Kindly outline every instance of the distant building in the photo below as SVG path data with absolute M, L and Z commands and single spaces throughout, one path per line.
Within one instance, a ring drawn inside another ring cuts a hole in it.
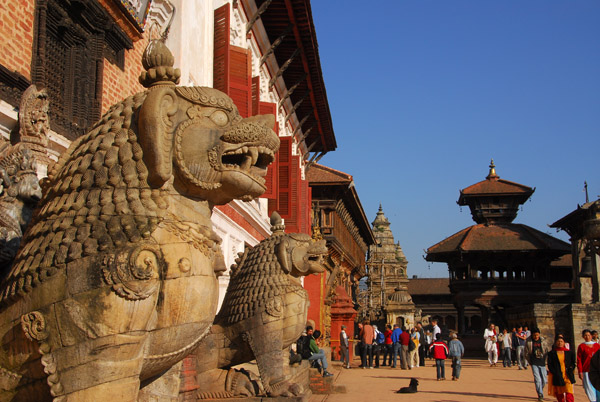
M 534 189 L 520 184 L 500 179 L 492 160 L 489 173 L 485 180 L 461 190 L 458 204 L 469 206 L 476 225 L 466 228 L 427 249 L 426 261 L 447 263 L 450 275 L 449 286 L 453 304 L 458 312 L 458 330 L 463 334 L 468 328 L 481 331 L 491 322 L 504 327 L 511 327 L 521 323 L 532 325 L 537 321 L 535 311 L 524 307 L 539 303 L 555 304 L 572 302 L 574 292 L 570 268 L 560 259 L 571 252 L 571 247 L 565 242 L 525 225 L 513 223 L 519 208 L 533 193 Z M 467 311 L 474 308 L 480 309 L 480 316 L 472 315 L 469 323 Z
M 395 324 L 413 326 L 415 322 L 415 306 L 408 291 L 407 266 L 408 262 L 399 243 L 396 243 L 389 222 L 380 205 L 375 219 L 372 223 L 376 243 L 370 246 L 367 264 L 367 289 L 362 292 L 360 303 L 360 316 L 376 322 L 382 327 L 386 324 Z
M 552 224 L 551 227 L 563 230 L 570 235 L 572 251 L 572 269 L 575 285 L 575 303 L 566 306 L 562 315 L 568 315 L 572 324 L 571 331 L 566 331 L 577 346 L 581 340 L 580 333 L 585 328 L 597 329 L 600 322 L 600 288 L 599 284 L 600 272 L 600 199 L 592 202 L 587 202 Z

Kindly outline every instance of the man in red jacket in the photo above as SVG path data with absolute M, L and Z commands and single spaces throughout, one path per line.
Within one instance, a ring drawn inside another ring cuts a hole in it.
M 436 340 L 431 344 L 430 349 L 434 358 L 436 362 L 436 366 L 437 380 L 440 381 L 445 380 L 445 359 L 447 358 L 449 351 L 447 346 L 445 342 L 441 338 L 441 332 L 436 335 Z
M 401 351 L 400 349 L 401 355 L 401 367 L 403 370 L 410 369 L 408 362 L 408 350 L 410 339 L 410 334 L 406 327 L 407 326 L 402 326 L 402 332 L 400 335 Z

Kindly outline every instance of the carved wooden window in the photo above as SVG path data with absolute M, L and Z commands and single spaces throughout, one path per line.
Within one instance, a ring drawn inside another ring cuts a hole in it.
M 104 58 L 124 69 L 124 49 L 132 49 L 132 42 L 116 24 L 112 18 L 96 0 L 36 0 L 36 20 L 33 61 L 32 82 L 47 89 L 50 101 L 50 123 L 53 130 L 72 140 L 81 135 L 100 117 L 102 100 L 102 83 Z

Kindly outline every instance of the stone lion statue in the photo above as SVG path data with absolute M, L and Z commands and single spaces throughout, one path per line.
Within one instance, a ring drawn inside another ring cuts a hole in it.
M 132 96 L 113 106 L 88 133 L 75 141 L 52 168 L 43 189 L 42 198 L 10 270 L 0 285 L 0 334 L 3 338 L 0 353 L 0 400 L 69 401 L 137 401 L 140 386 L 150 383 L 192 351 L 207 334 L 216 314 L 218 291 L 217 276 L 225 269 L 217 235 L 212 230 L 210 218 L 213 206 L 237 199 L 249 201 L 265 192 L 265 172 L 280 144 L 273 130 L 274 116 L 241 118 L 230 97 L 212 88 L 175 86 L 180 72 L 172 67 L 174 59 L 161 40 L 151 41 L 142 60 L 146 70 L 139 79 L 149 90 Z
M 329 255 L 325 240 L 316 240 L 305 234 L 297 233 L 291 234 L 285 233 L 281 217 L 275 211 L 271 218 L 273 235 L 241 253 L 231 271 L 230 280 L 222 307 L 209 333 L 194 352 L 197 372 L 198 396 L 202 399 L 221 397 L 250 396 L 264 394 L 271 396 L 296 396 L 304 391 L 299 384 L 294 383 L 284 370 L 289 364 L 288 347 L 300 337 L 306 324 L 309 303 L 307 291 L 301 285 L 299 277 L 325 272 L 324 260 Z M 249 376 L 247 372 L 235 370 L 230 367 L 256 359 L 260 377 L 260 383 Z

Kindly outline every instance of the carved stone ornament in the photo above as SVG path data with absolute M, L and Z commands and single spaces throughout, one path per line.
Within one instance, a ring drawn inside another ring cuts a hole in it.
M 35 85 L 31 85 L 24 93 L 21 102 L 19 112 L 19 124 L 18 141 L 23 143 L 34 144 L 44 149 L 48 144 L 48 133 L 50 132 L 49 115 L 49 108 L 50 104 L 46 90 L 39 90 Z
M 17 147 L 10 145 L 7 141 L 0 139 L 0 266 L 6 270 L 12 263 L 20 244 L 24 232 L 31 219 L 33 212 L 42 193 L 36 173 L 35 164 L 31 151 L 27 146 Z
M 33 311 L 21 317 L 21 325 L 24 332 L 27 338 L 32 341 L 36 341 L 40 342 L 48 338 L 49 335 L 47 331 L 46 324 L 44 317 L 41 313 L 37 311 Z
M 151 245 L 143 245 L 130 250 L 123 250 L 114 255 L 105 258 L 104 263 L 103 274 L 106 281 L 113 289 L 119 295 L 129 300 L 140 300 L 145 299 L 156 292 L 159 286 L 159 277 L 164 265 L 159 247 Z

